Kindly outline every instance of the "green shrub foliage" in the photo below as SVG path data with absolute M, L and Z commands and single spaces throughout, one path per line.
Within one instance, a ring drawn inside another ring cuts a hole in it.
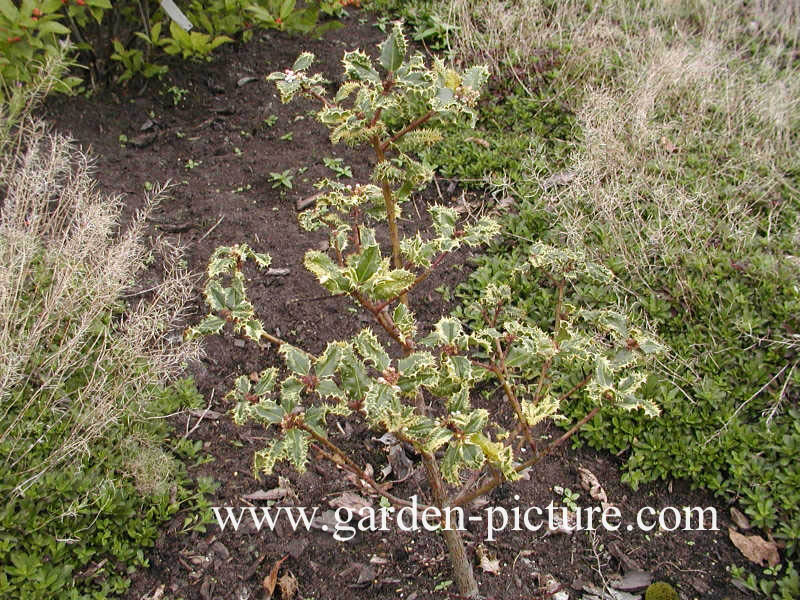
M 541 445 L 532 430 L 541 421 L 558 418 L 563 402 L 581 393 L 595 406 L 587 422 L 604 406 L 659 414 L 656 406 L 637 395 L 646 378 L 643 362 L 662 348 L 648 334 L 630 325 L 624 315 L 610 310 L 585 311 L 568 302 L 573 283 L 586 278 L 607 285 L 611 272 L 576 253 L 538 243 L 512 273 L 512 278 L 544 278 L 552 292 L 552 318 L 537 325 L 523 323 L 521 314 L 505 310 L 510 301 L 509 285 L 487 285 L 477 308 L 488 318 L 484 327 L 469 329 L 459 318 L 445 317 L 423 332 L 407 299 L 455 249 L 482 245 L 498 233 L 497 223 L 485 217 L 463 224 L 453 208 L 439 204 L 428 207 L 431 229 L 401 238 L 397 225 L 403 201 L 431 180 L 432 171 L 417 155 L 442 140 L 441 123 L 465 119 L 474 124 L 474 107 L 488 74 L 482 66 L 458 72 L 438 60 L 429 68 L 419 54 L 409 54 L 402 28 L 397 23 L 378 49 L 378 65 L 362 50 L 344 53 L 345 82 L 330 96 L 322 76 L 309 71 L 315 57 L 303 52 L 290 69 L 271 74 L 285 103 L 300 95 L 319 101 L 318 120 L 330 129 L 331 142 L 372 148 L 376 159 L 370 183 L 350 186 L 326 179 L 317 184 L 323 192 L 312 209 L 300 214 L 300 225 L 308 231 L 323 230 L 329 235 L 329 251 L 308 250 L 303 264 L 330 294 L 347 296 L 373 318 L 375 325 L 344 341 L 331 341 L 320 355 L 313 355 L 266 332 L 247 296 L 244 266 L 250 260 L 263 269 L 271 258 L 244 245 L 218 248 L 210 260 L 205 295 L 211 313 L 188 333 L 190 337 L 221 332 L 227 328 L 256 342 L 278 344 L 286 369 L 268 368 L 256 377 L 238 377 L 229 396 L 235 401 L 234 419 L 238 424 L 255 421 L 275 431 L 272 441 L 255 455 L 254 470 L 270 475 L 278 461 L 287 461 L 302 472 L 310 459 L 326 458 L 359 476 L 368 489 L 398 506 L 406 503 L 373 480 L 347 451 L 330 440 L 327 432 L 337 418 L 351 417 L 412 447 L 423 460 L 436 507 L 462 505 L 505 481 L 513 481 L 572 434 Z M 502 423 L 497 412 L 476 406 L 477 391 L 491 381 L 499 385 L 514 420 Z M 459 578 L 458 544 L 445 534 L 459 587 L 465 595 L 477 591 L 467 578 Z M 478 487 L 464 475 L 466 470 L 491 472 L 490 482 Z M 389 247 L 382 248 L 377 226 L 388 229 Z

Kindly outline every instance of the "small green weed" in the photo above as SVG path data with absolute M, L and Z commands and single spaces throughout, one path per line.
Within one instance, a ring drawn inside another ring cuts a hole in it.
M 352 178 L 353 174 L 350 166 L 343 164 L 343 159 L 339 158 L 325 157 L 323 159 L 323 163 L 336 174 L 338 178 Z
M 184 99 L 188 95 L 189 91 L 188 89 L 178 87 L 173 85 L 166 90 L 166 93 L 170 95 L 172 99 L 173 106 L 177 107 Z
M 292 169 L 287 169 L 281 172 L 271 172 L 270 175 L 271 186 L 273 189 L 281 187 L 288 189 L 292 189 L 293 185 L 292 183 L 294 176 Z

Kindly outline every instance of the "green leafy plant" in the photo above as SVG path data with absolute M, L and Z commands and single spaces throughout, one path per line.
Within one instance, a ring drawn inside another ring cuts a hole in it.
M 735 584 L 771 600 L 790 600 L 800 595 L 800 575 L 792 563 L 788 563 L 784 572 L 783 564 L 763 569 L 761 578 L 750 572 L 745 568 L 731 565 L 729 569 L 732 580 Z
M 283 187 L 287 189 L 292 189 L 292 181 L 294 177 L 290 168 L 281 172 L 270 172 L 270 179 L 272 182 L 272 188 Z
M 398 223 L 402 203 L 432 179 L 432 169 L 414 156 L 442 140 L 439 124 L 465 118 L 475 121 L 474 107 L 488 74 L 484 67 L 471 67 L 461 74 L 438 60 L 429 68 L 419 54 L 409 55 L 401 26 L 397 23 L 379 49 L 379 67 L 362 51 L 346 52 L 342 61 L 346 80 L 332 96 L 327 93 L 322 75 L 309 73 L 314 56 L 303 52 L 290 70 L 271 74 L 285 103 L 300 95 L 320 102 L 316 118 L 330 129 L 331 142 L 371 148 L 376 160 L 370 183 L 351 186 L 325 179 L 316 185 L 323 191 L 315 206 L 299 215 L 301 228 L 328 231 L 330 251 L 308 250 L 303 263 L 329 293 L 346 296 L 373 318 L 375 329 L 365 328 L 349 340 L 331 341 L 322 353 L 314 356 L 266 331 L 247 296 L 244 266 L 250 260 L 263 270 L 271 258 L 244 245 L 217 248 L 210 260 L 205 295 L 211 313 L 187 333 L 190 338 L 222 332 L 227 327 L 257 343 L 277 344 L 287 369 L 267 368 L 255 377 L 238 377 L 229 396 L 235 403 L 234 420 L 240 424 L 253 420 L 275 430 L 275 438 L 254 456 L 254 471 L 270 474 L 278 461 L 288 461 L 302 472 L 310 459 L 331 461 L 357 476 L 369 493 L 379 495 L 396 508 L 410 503 L 374 480 L 347 449 L 334 443 L 326 434 L 334 420 L 351 416 L 413 448 L 422 461 L 430 490 L 430 508 L 462 507 L 503 483 L 514 481 L 563 443 L 606 406 L 657 414 L 659 409 L 636 395 L 647 378 L 641 364 L 661 346 L 615 311 L 582 311 L 567 300 L 575 281 L 585 278 L 608 284 L 611 272 L 580 254 L 536 244 L 512 276 L 544 280 L 552 315 L 538 326 L 523 324 L 520 313 L 507 309 L 511 293 L 508 285 L 488 285 L 476 307 L 486 318 L 485 326 L 470 330 L 454 316 L 441 318 L 430 331 L 421 332 L 408 299 L 455 249 L 479 246 L 498 234 L 498 224 L 486 218 L 459 224 L 455 209 L 435 204 L 428 209 L 432 230 L 400 238 Z M 562 405 L 574 395 L 583 395 L 596 406 L 564 435 L 547 443 L 535 437 L 533 427 L 545 420 L 558 418 Z M 460 531 L 442 528 L 459 593 L 473 597 L 479 592 Z M 472 401 L 489 381 L 500 386 L 503 411 L 478 408 Z M 386 227 L 390 242 L 385 252 L 374 227 Z M 375 330 L 394 347 L 391 354 Z
M 178 106 L 182 102 L 184 98 L 189 92 L 189 90 L 173 85 L 165 91 L 172 96 L 173 106 Z
M 247 9 L 254 20 L 263 26 L 293 33 L 320 35 L 325 32 L 341 27 L 341 23 L 337 21 L 330 21 L 320 24 L 319 19 L 321 9 L 324 14 L 333 15 L 341 6 L 341 2 L 328 0 L 307 3 L 304 8 L 298 8 L 296 0 L 261 0 L 257 3 L 248 5 Z
M 201 506 L 200 497 L 188 489 L 193 485 L 170 454 L 165 415 L 196 405 L 201 397 L 191 382 L 179 382 L 165 391 L 160 384 L 197 356 L 197 345 L 169 342 L 166 333 L 182 318 L 194 284 L 180 265 L 180 253 L 162 252 L 167 275 L 152 291 L 152 298 L 126 306 L 124 296 L 153 253 L 144 242 L 145 224 L 159 189 L 127 227 L 118 225 L 122 204 L 100 193 L 91 177 L 91 160 L 64 138 L 29 117 L 34 100 L 28 99 L 27 112 L 11 113 L 0 107 L 0 184 L 5 200 L 0 211 L 0 380 L 0 493 L 4 499 L 0 514 L 0 597 L 45 600 L 53 598 L 105 598 L 125 592 L 129 573 L 116 567 L 119 563 L 131 568 L 145 565 L 144 550 L 155 542 L 159 525 L 187 506 Z M 48 85 L 50 77 L 45 71 L 33 89 Z
M 575 512 L 578 508 L 577 502 L 580 496 L 579 492 L 574 492 L 569 488 L 564 488 L 560 486 L 554 486 L 553 491 L 557 494 L 561 495 L 562 503 L 571 511 Z
M 4 89 L 13 83 L 30 81 L 38 65 L 63 52 L 62 46 L 70 41 L 68 57 L 79 57 L 90 72 L 89 79 L 93 85 L 109 82 L 125 83 L 138 75 L 147 78 L 163 76 L 169 68 L 158 60 L 165 54 L 195 60 L 209 60 L 213 51 L 222 44 L 251 39 L 255 27 L 279 29 L 295 33 L 316 35 L 341 25 L 333 18 L 341 7 L 339 0 L 315 0 L 297 8 L 295 0 L 193 0 L 181 4 L 181 9 L 192 28 L 186 30 L 169 16 L 157 0 L 139 0 L 112 6 L 111 0 L 27 0 L 21 3 L 10 0 L 0 0 L 0 100 L 6 94 Z M 68 91 L 81 83 L 81 77 L 72 76 L 61 79 L 56 91 Z
M 174 55 L 181 55 L 184 59 L 201 57 L 210 61 L 210 54 L 214 49 L 223 44 L 233 41 L 230 37 L 223 35 L 212 36 L 206 33 L 195 31 L 187 32 L 175 22 L 171 20 L 170 25 L 170 36 L 159 43 L 167 54 Z
M 412 39 L 422 43 L 428 48 L 439 51 L 449 50 L 449 40 L 460 28 L 447 19 L 448 5 L 443 5 L 444 11 L 437 3 L 430 0 L 417 0 L 410 2 L 403 0 L 374 0 L 369 3 L 369 8 L 380 13 L 388 13 L 403 21 L 410 30 Z M 390 22 L 390 18 L 385 16 L 378 17 L 376 25 L 381 31 L 386 32 Z
M 147 78 L 155 77 L 159 77 L 167 72 L 168 68 L 163 65 L 159 65 L 146 61 L 145 54 L 141 49 L 135 48 L 126 49 L 120 41 L 115 39 L 112 43 L 114 51 L 111 55 L 111 60 L 119 62 L 123 70 L 116 79 L 120 83 L 127 81 L 137 75 L 141 75 Z
M 352 178 L 353 176 L 351 166 L 343 164 L 344 160 L 340 158 L 324 157 L 323 160 L 324 165 L 336 174 L 340 178 Z
M 63 57 L 64 51 L 60 46 L 59 42 L 62 37 L 69 34 L 69 30 L 60 20 L 59 12 L 62 6 L 60 0 L 50 0 L 46 2 L 24 2 L 19 5 L 9 0 L 0 0 L 0 101 L 7 101 L 9 94 L 8 87 L 15 83 L 29 83 L 33 81 L 42 65 L 50 59 Z M 76 86 L 80 80 L 74 76 L 58 80 L 58 84 L 52 88 L 58 91 L 68 91 Z
M 616 41 L 600 42 L 584 33 L 627 12 L 627 3 L 608 4 L 596 13 L 579 3 L 561 4 L 555 13 L 537 3 L 515 3 L 513 25 L 496 39 L 490 18 L 501 2 L 478 5 L 462 0 L 453 3 L 462 31 L 483 30 L 454 40 L 454 47 L 490 62 L 507 55 L 506 49 L 531 47 L 556 49 L 545 61 L 530 53 L 497 63 L 495 88 L 506 89 L 502 82 L 534 81 L 531 95 L 522 93 L 522 83 L 513 94 L 481 106 L 479 129 L 489 148 L 463 142 L 472 133 L 464 129 L 427 154 L 444 175 L 472 179 L 490 191 L 516 208 L 501 221 L 514 242 L 495 244 L 469 283 L 455 292 L 467 306 L 490 282 L 504 279 L 534 240 L 560 240 L 606 262 L 617 277 L 615 289 L 589 284 L 580 286 L 580 296 L 599 307 L 621 299 L 660 331 L 673 352 L 643 389 L 664 411 L 656 423 L 635 414 L 606 414 L 586 426 L 579 439 L 593 447 L 626 456 L 623 480 L 634 488 L 653 480 L 683 478 L 718 495 L 724 502 L 737 502 L 752 521 L 786 545 L 785 559 L 796 563 L 800 546 L 800 432 L 796 399 L 800 383 L 796 332 L 800 330 L 798 284 L 798 220 L 800 172 L 795 165 L 794 125 L 800 118 L 799 104 L 787 104 L 784 120 L 758 107 L 761 91 L 797 85 L 797 19 L 763 13 L 759 30 L 752 29 L 751 5 L 739 1 L 712 15 L 699 5 L 678 10 L 662 5 L 649 5 L 628 31 L 628 50 L 606 61 Z M 516 305 L 534 323 L 541 319 L 539 282 L 518 281 L 511 289 Z M 644 43 L 643 25 L 653 23 L 665 42 L 650 46 Z M 579 399 L 565 410 L 570 419 L 580 419 L 592 405 Z M 535 131 L 533 136 L 516 135 L 516 148 L 502 139 L 517 128 Z M 645 96 L 649 101 L 632 130 L 629 117 Z M 715 65 L 696 78 L 686 66 Z M 780 69 L 761 61 L 767 55 L 781 57 Z M 673 65 L 664 79 L 656 75 L 657 65 Z M 537 68 L 520 70 L 523 61 L 539 61 Z M 698 49 L 713 46 L 721 49 L 712 56 Z M 775 33 L 775 41 L 766 40 L 765 30 Z

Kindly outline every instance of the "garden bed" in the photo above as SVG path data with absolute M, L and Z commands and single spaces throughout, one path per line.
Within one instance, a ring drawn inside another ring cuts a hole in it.
M 152 220 L 152 233 L 186 247 L 188 268 L 202 274 L 215 247 L 243 242 L 272 256 L 271 271 L 250 281 L 250 296 L 266 329 L 310 351 L 319 353 L 328 341 L 353 335 L 369 321 L 353 318 L 346 298 L 329 298 L 302 265 L 304 251 L 327 242 L 322 235 L 303 233 L 297 224 L 298 203 L 314 195 L 313 181 L 335 176 L 322 159 L 342 158 L 360 182 L 371 172 L 370 157 L 329 143 L 327 130 L 306 113 L 311 103 L 282 106 L 274 87 L 263 75 L 290 66 L 302 50 L 314 52 L 327 79 L 338 81 L 342 52 L 356 47 L 372 50 L 385 35 L 374 26 L 349 19 L 343 28 L 319 41 L 294 38 L 276 32 L 260 33 L 249 45 L 220 47 L 215 62 L 173 69 L 164 81 L 82 97 L 52 99 L 46 106 L 46 118 L 96 156 L 97 181 L 105 193 L 122 195 L 131 214 L 143 205 L 146 190 L 171 180 L 173 188 Z M 714 506 L 714 500 L 679 483 L 644 485 L 636 493 L 619 482 L 618 457 L 563 448 L 544 460 L 518 488 L 496 488 L 489 500 L 506 508 L 561 504 L 564 494 L 553 491 L 554 485 L 580 492 L 578 506 L 597 504 L 580 485 L 578 467 L 590 469 L 624 517 L 619 532 L 552 534 L 505 530 L 492 542 L 485 541 L 485 524 L 476 525 L 466 536 L 471 556 L 479 552 L 499 560 L 496 573 L 476 568 L 483 595 L 500 599 L 560 597 L 582 598 L 586 583 L 601 587 L 617 574 L 638 569 L 679 586 L 683 598 L 750 598 L 731 585 L 726 566 L 745 561 L 728 540 L 729 513 L 717 505 L 719 531 L 627 531 L 640 507 Z M 329 599 L 345 593 L 354 598 L 456 598 L 443 541 L 433 534 L 397 531 L 360 533 L 351 541 L 337 542 L 329 532 L 278 527 L 275 531 L 221 531 L 214 519 L 203 533 L 180 533 L 185 515 L 179 513 L 149 554 L 150 569 L 136 573 L 127 598 L 260 598 L 273 565 L 285 556 L 279 574 L 293 573 L 299 587 L 296 598 Z M 188 430 L 213 460 L 190 468 L 191 475 L 210 475 L 222 484 L 211 501 L 214 506 L 247 506 L 242 496 L 279 487 L 278 477 L 252 477 L 252 453 L 262 447 L 266 434 L 260 427 L 236 427 L 227 415 L 233 404 L 224 398 L 235 377 L 282 363 L 276 350 L 214 337 L 205 342 L 206 358 L 191 370 L 214 415 L 197 424 L 197 417 L 176 416 L 177 436 Z M 359 492 L 337 468 L 322 462 L 300 476 L 283 464 L 277 472 L 288 479 L 300 506 L 329 508 L 329 501 L 347 491 Z M 425 283 L 412 308 L 427 328 L 451 307 L 435 287 L 453 288 L 469 271 L 469 252 L 449 257 L 436 282 Z M 439 180 L 404 209 L 403 230 L 414 232 L 428 202 L 479 207 L 492 200 L 469 196 L 449 180 Z M 345 427 L 335 441 L 352 449 L 379 474 L 388 461 L 382 444 L 368 431 Z M 423 477 L 412 475 L 393 489 L 397 495 L 428 494 Z M 154 282 L 146 276 L 130 292 L 145 295 Z M 202 280 L 197 278 L 197 321 L 203 315 Z M 558 583 L 548 588 L 548 575 Z

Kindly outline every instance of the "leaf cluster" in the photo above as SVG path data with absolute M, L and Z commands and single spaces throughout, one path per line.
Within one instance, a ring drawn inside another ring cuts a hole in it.
M 389 182 L 396 186 L 395 193 L 399 201 L 407 197 L 412 191 L 429 182 L 432 176 L 431 169 L 411 156 L 438 143 L 442 138 L 439 128 L 421 127 L 430 121 L 444 122 L 466 115 L 474 125 L 475 115 L 474 107 L 488 74 L 484 67 L 472 67 L 461 74 L 437 59 L 429 68 L 420 53 L 408 54 L 408 44 L 399 21 L 384 42 L 378 46 L 378 65 L 365 52 L 358 50 L 345 53 L 342 64 L 346 80 L 332 97 L 327 96 L 324 77 L 308 71 L 314 60 L 314 55 L 308 52 L 301 54 L 290 69 L 270 74 L 267 79 L 275 81 L 283 102 L 290 102 L 297 94 L 315 97 L 323 105 L 316 117 L 331 130 L 331 143 L 342 142 L 352 146 L 364 145 L 373 147 L 379 157 L 372 176 L 373 182 Z M 391 162 L 384 156 L 389 153 L 395 154 Z
M 658 414 L 658 408 L 638 395 L 647 377 L 641 366 L 662 347 L 615 311 L 583 311 L 565 301 L 565 292 L 579 280 L 609 281 L 611 273 L 578 253 L 541 244 L 533 247 L 513 275 L 518 278 L 547 277 L 557 292 L 552 321 L 534 327 L 506 308 L 512 291 L 508 285 L 485 286 L 478 309 L 486 318 L 483 326 L 470 329 L 457 317 L 442 317 L 430 331 L 422 332 L 406 299 L 455 249 L 482 245 L 499 234 L 497 222 L 486 218 L 461 224 L 453 207 L 430 205 L 430 231 L 401 238 L 396 223 L 401 216 L 398 203 L 431 178 L 431 169 L 413 157 L 443 139 L 439 127 L 450 119 L 475 120 L 475 103 L 487 76 L 486 68 L 472 67 L 461 73 L 436 60 L 429 68 L 419 54 L 410 55 L 401 25 L 397 23 L 378 49 L 378 65 L 362 50 L 344 54 L 345 81 L 331 97 L 321 74 L 308 72 L 314 55 L 303 52 L 290 69 L 269 75 L 286 103 L 301 94 L 321 103 L 316 117 L 331 130 L 331 141 L 371 147 L 377 160 L 370 183 L 353 186 L 323 179 L 315 206 L 300 214 L 300 226 L 310 231 L 325 229 L 329 235 L 328 251 L 309 250 L 303 263 L 329 293 L 346 296 L 373 317 L 379 335 L 369 327 L 348 340 L 331 342 L 320 356 L 314 356 L 267 333 L 246 297 L 243 264 L 251 257 L 263 267 L 269 264 L 269 256 L 256 254 L 246 246 L 219 248 L 211 259 L 205 297 L 212 312 L 190 335 L 219 333 L 228 321 L 234 330 L 258 343 L 277 343 L 287 371 L 271 367 L 254 377 L 238 377 L 230 394 L 236 423 L 257 422 L 277 431 L 271 442 L 255 456 L 254 469 L 269 474 L 280 460 L 304 470 L 312 452 L 345 467 L 394 503 L 398 502 L 327 436 L 335 418 L 359 418 L 372 430 L 390 434 L 436 466 L 428 475 L 433 487 L 438 476 L 456 488 L 450 501 L 458 505 L 485 491 L 461 482 L 463 470 L 492 472 L 492 485 L 514 480 L 564 440 L 539 447 L 530 430 L 542 421 L 559 417 L 562 405 L 573 393 L 582 393 L 598 410 L 607 406 Z M 493 380 L 514 416 L 507 422 L 476 403 L 480 390 Z M 375 226 L 387 226 L 392 252 L 382 250 Z
M 250 40 L 256 27 L 307 35 L 316 35 L 341 26 L 338 20 L 327 18 L 337 12 L 339 0 L 317 0 L 298 6 L 296 0 L 194 0 L 180 5 L 192 28 L 188 32 L 173 21 L 156 0 L 140 0 L 112 7 L 110 0 L 25 0 L 21 3 L 10 0 L 0 0 L 0 100 L 5 94 L 3 87 L 19 82 L 29 82 L 35 75 L 37 65 L 63 52 L 62 46 L 69 41 L 70 60 L 87 59 L 93 81 L 112 81 L 123 83 L 137 76 L 148 78 L 163 76 L 169 68 L 158 59 L 165 54 L 195 60 L 210 60 L 211 53 L 222 44 Z M 62 80 L 59 91 L 67 91 L 81 85 L 81 77 L 71 76 Z

